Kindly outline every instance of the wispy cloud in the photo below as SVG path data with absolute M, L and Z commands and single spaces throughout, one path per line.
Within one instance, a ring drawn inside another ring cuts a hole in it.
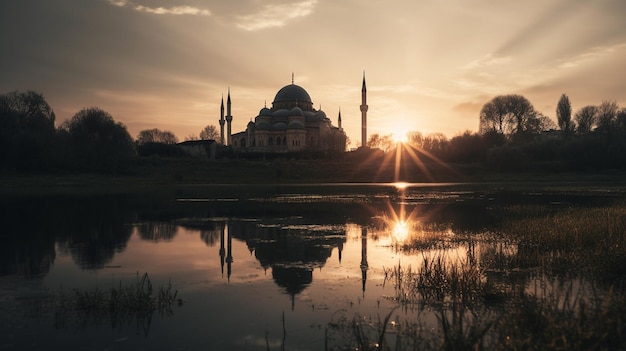
M 237 27 L 248 31 L 252 31 L 275 27 L 282 27 L 288 22 L 298 18 L 305 17 L 312 13 L 317 2 L 317 0 L 307 0 L 289 4 L 269 4 L 264 6 L 259 12 L 247 15 L 239 16 L 237 18 L 238 22 Z
M 196 7 L 183 5 L 184 6 L 162 7 L 151 7 L 138 4 L 128 0 L 107 0 L 112 5 L 120 7 L 127 7 L 131 8 L 136 11 L 153 14 L 162 15 L 198 15 L 207 16 L 212 14 L 209 10 Z
M 472 69 L 490 66 L 506 64 L 512 61 L 512 56 L 506 56 L 498 57 L 490 53 L 476 60 L 472 61 L 462 68 L 468 69 Z
M 588 63 L 591 63 L 600 59 L 610 56 L 619 51 L 626 49 L 626 43 L 623 43 L 611 46 L 595 47 L 564 62 L 559 65 L 559 68 L 567 69 L 570 68 L 575 68 Z

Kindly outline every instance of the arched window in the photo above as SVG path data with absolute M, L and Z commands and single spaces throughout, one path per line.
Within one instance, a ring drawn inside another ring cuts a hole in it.
M 268 146 L 273 146 L 273 139 L 271 136 L 268 140 Z
M 243 138 L 241 140 L 241 147 L 246 147 L 246 140 L 247 139 Z

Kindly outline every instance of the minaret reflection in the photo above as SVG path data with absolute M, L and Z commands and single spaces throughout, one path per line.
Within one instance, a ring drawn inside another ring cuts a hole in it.
M 227 254 L 226 258 L 227 268 L 227 276 L 229 282 L 230 280 L 232 269 L 232 264 L 233 260 L 232 251 L 232 236 L 229 229 L 228 223 L 225 223 L 224 228 L 227 238 Z
M 221 270 L 222 278 L 224 275 L 225 253 L 225 223 L 222 227 L 220 224 L 220 247 L 219 252 L 220 258 Z
M 361 260 L 360 267 L 362 274 L 362 287 L 363 297 L 365 294 L 367 275 L 368 266 L 367 257 L 367 228 L 362 226 L 361 233 Z

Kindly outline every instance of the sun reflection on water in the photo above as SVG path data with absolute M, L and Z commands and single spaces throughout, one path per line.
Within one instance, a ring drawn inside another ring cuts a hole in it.
M 408 237 L 410 232 L 409 229 L 408 223 L 402 220 L 395 223 L 391 232 L 395 241 L 400 242 L 404 242 Z

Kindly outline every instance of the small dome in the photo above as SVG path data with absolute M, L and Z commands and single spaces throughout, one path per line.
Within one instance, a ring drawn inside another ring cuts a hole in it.
M 278 122 L 274 124 L 273 123 L 272 129 L 277 130 L 283 130 L 287 129 L 287 124 L 283 122 Z
M 291 116 L 304 116 L 302 109 L 298 107 L 293 107 L 295 108 L 292 108 L 290 112 L 291 112 Z
M 287 117 L 290 115 L 290 111 L 286 109 L 278 109 L 280 110 L 276 110 L 272 115 L 279 118 Z
M 271 129 L 271 127 L 269 123 L 267 122 L 261 122 L 257 124 L 256 127 L 257 130 L 267 130 Z
M 289 123 L 288 128 L 289 129 L 303 129 L 305 128 L 303 124 L 301 122 L 297 121 L 293 121 Z
M 323 120 L 323 119 L 327 119 L 326 113 L 321 110 L 319 110 L 315 115 L 318 119 Z
M 274 99 L 274 103 L 279 102 L 285 102 L 298 101 L 307 103 L 312 104 L 311 98 L 310 97 L 306 90 L 299 86 L 294 84 L 292 84 L 284 87 L 279 90 L 276 95 Z
M 271 110 L 269 108 L 265 107 L 261 109 L 259 113 L 259 116 L 271 116 L 272 114 Z

